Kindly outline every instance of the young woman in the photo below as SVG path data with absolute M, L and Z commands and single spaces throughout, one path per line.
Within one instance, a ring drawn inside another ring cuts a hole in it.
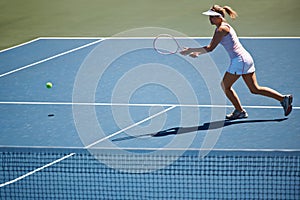
M 232 88 L 232 86 L 241 76 L 245 82 L 251 93 L 265 96 L 270 97 L 279 101 L 283 107 L 285 116 L 289 115 L 292 110 L 292 102 L 293 98 L 292 95 L 283 95 L 276 91 L 267 87 L 262 87 L 258 85 L 256 78 L 255 69 L 253 60 L 251 56 L 244 48 L 240 42 L 233 28 L 229 25 L 225 19 L 225 12 L 233 19 L 237 18 L 237 14 L 234 10 L 227 6 L 222 7 L 215 4 L 211 9 L 202 14 L 209 16 L 210 24 L 217 26 L 213 37 L 209 45 L 199 48 L 186 48 L 180 52 L 183 55 L 188 55 L 195 58 L 202 54 L 213 51 L 218 44 L 221 43 L 229 54 L 231 61 L 231 63 L 226 72 L 221 83 L 223 91 L 236 109 L 230 114 L 226 116 L 226 118 L 232 120 L 236 119 L 247 118 L 248 116 L 247 112 L 244 110 L 236 93 Z

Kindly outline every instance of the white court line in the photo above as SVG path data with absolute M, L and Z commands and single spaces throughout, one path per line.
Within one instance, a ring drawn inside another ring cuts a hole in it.
M 140 121 L 125 128 L 110 135 L 86 146 L 85 149 L 91 148 L 93 146 L 101 142 L 110 138 L 119 134 L 140 124 L 145 122 L 158 116 L 169 111 L 170 110 L 174 109 L 177 106 L 172 106 L 168 108 L 151 116 Z
M 37 172 L 42 170 L 55 164 L 72 156 L 76 154 L 75 153 L 71 153 L 61 158 L 56 160 L 41 167 L 36 169 L 21 176 L 17 178 L 7 182 L 0 184 L 0 188 L 10 184 L 14 183 L 27 177 L 28 176 L 29 176 Z
M 72 40 L 73 39 L 80 39 L 84 40 L 93 39 L 101 39 L 105 38 L 110 39 L 132 39 L 145 39 L 154 38 L 152 37 L 40 37 L 35 39 L 34 39 L 24 43 L 14 46 L 1 50 L 0 49 L 0 53 L 11 50 L 15 48 L 23 46 L 39 40 L 42 39 L 49 40 L 53 40 L 62 39 L 60 40 L 68 39 Z M 278 36 L 276 37 L 266 37 L 260 36 L 254 37 L 244 36 L 246 37 L 241 36 L 240 39 L 280 39 L 300 39 L 300 37 L 295 36 L 293 37 Z M 213 37 L 209 37 L 209 36 L 207 37 L 185 37 L 183 38 L 198 39 L 210 39 Z
M 4 53 L 3 52 L 11 50 L 19 47 L 24 46 L 31 43 L 35 42 L 39 40 L 39 38 L 38 38 L 31 40 L 27 42 L 14 46 L 1 50 L 0 49 L 0 53 Z
M 108 37 L 41 37 L 38 39 L 47 39 L 51 40 L 64 39 L 99 39 L 103 38 L 112 39 L 152 39 L 156 37 L 157 36 L 144 36 L 140 37 L 136 36 L 130 37 L 117 37 L 111 36 L 113 37 L 106 36 Z M 260 36 L 253 37 L 247 36 L 241 36 L 238 38 L 243 39 L 300 39 L 300 37 L 296 36 L 276 36 L 272 37 Z M 211 36 L 203 37 L 192 36 L 190 37 L 186 36 L 188 37 L 180 37 L 178 38 L 196 39 L 212 39 L 212 37 Z
M 90 46 L 98 43 L 104 40 L 105 39 L 101 39 L 96 41 L 95 41 L 87 44 L 70 50 L 53 56 L 47 58 L 33 63 L 19 68 L 5 73 L 0 75 L 0 78 L 11 74 L 17 72 L 34 66 L 48 61 L 65 55 L 76 51 Z
M 216 105 L 196 104 L 153 104 L 133 103 L 104 103 L 98 102 L 100 103 L 94 102 L 96 103 L 72 102 L 22 102 L 4 101 L 0 101 L 0 105 L 55 105 L 84 106 L 119 106 L 140 107 L 169 107 L 173 106 L 180 107 L 188 107 L 209 108 L 233 108 L 233 106 L 231 105 Z M 245 105 L 244 108 L 255 109 L 282 109 L 282 106 L 272 106 L 264 105 L 260 106 L 250 105 Z M 293 106 L 293 109 L 300 109 L 300 107 L 296 106 Z
M 86 149 L 90 148 L 95 145 L 99 143 L 112 137 L 121 133 L 138 125 L 149 120 L 158 116 L 169 111 L 170 110 L 175 108 L 177 106 L 173 106 L 166 109 L 140 121 L 125 128 L 110 135 L 92 143 L 89 145 L 84 147 L 84 149 Z M 71 153 L 63 157 L 45 165 L 41 167 L 27 173 L 17 178 L 7 182 L 0 184 L 0 188 L 10 184 L 14 183 L 23 179 L 35 173 L 53 165 L 72 156 L 76 154 L 77 153 Z
M 109 38 L 107 37 L 57 37 L 54 36 L 50 37 L 39 37 L 39 39 L 46 40 L 94 40 L 92 39 L 97 40 L 105 38 Z

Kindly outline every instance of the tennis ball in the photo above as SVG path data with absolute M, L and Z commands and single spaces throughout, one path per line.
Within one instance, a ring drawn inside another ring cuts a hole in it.
M 47 81 L 46 86 L 48 89 L 52 88 L 52 86 L 53 86 L 51 82 L 48 82 Z

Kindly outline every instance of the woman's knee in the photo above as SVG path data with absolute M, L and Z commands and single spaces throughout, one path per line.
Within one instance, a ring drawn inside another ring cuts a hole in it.
M 221 87 L 224 92 L 232 90 L 231 89 L 231 85 L 226 85 L 222 80 L 220 84 L 221 86 Z
M 249 88 L 249 89 L 252 94 L 260 94 L 260 90 L 261 91 L 259 87 L 253 87 Z
M 256 78 L 256 74 L 254 73 L 249 73 L 251 74 L 247 74 L 243 75 L 243 78 L 251 93 L 254 94 L 260 94 L 261 92 L 261 88 L 258 84 Z

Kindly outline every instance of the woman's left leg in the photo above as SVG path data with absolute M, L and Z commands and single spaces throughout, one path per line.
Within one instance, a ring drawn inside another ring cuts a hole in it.
M 281 102 L 284 100 L 284 95 L 283 95 L 276 91 L 270 88 L 266 87 L 262 87 L 258 85 L 255 72 L 252 73 L 248 74 L 246 74 L 242 75 L 243 79 L 245 82 L 251 93 L 256 94 L 262 95 L 265 96 L 270 97 L 277 100 Z
M 280 101 L 281 104 L 284 110 L 284 115 L 287 116 L 291 113 L 292 109 L 292 105 L 293 97 L 292 95 L 283 95 L 276 91 L 270 88 L 266 87 L 262 87 L 258 85 L 255 72 L 251 73 L 242 75 L 243 78 L 246 84 L 250 90 L 252 94 L 257 94 L 265 96 L 270 97 L 279 101 Z

